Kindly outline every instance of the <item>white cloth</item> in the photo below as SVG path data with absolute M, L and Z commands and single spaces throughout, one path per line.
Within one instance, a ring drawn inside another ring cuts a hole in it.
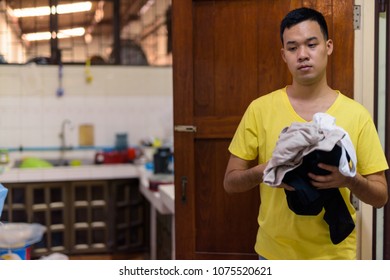
M 280 134 L 271 158 L 264 172 L 263 182 L 271 186 L 276 186 L 280 185 L 285 174 L 289 171 L 299 166 L 302 162 L 304 156 L 315 150 L 327 151 L 331 151 L 335 145 L 339 145 L 342 152 L 338 168 L 341 174 L 352 177 L 356 175 L 356 169 L 357 159 L 355 149 L 347 132 L 343 129 L 335 125 L 335 118 L 325 113 L 316 113 L 313 117 L 313 121 L 308 123 L 300 123 L 296 122 L 292 123 L 290 127 L 286 127 Z
M 344 133 L 344 137 L 340 141 L 338 144 L 342 147 L 342 154 L 340 159 L 339 168 L 340 173 L 345 176 L 349 176 L 351 177 L 355 176 L 356 172 L 357 158 L 355 149 L 349 135 L 342 127 L 336 126 L 335 122 L 335 118 L 325 113 L 316 113 L 313 117 L 313 121 L 319 124 L 319 128 L 326 131 L 332 131 L 336 130 L 340 131 Z M 350 157 L 351 165 L 350 167 L 349 163 L 347 155 Z

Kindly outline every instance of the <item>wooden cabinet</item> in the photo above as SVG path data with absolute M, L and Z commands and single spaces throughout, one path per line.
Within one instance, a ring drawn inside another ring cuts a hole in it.
M 140 248 L 145 249 L 149 246 L 149 203 L 144 198 L 139 191 L 137 179 L 136 182 L 127 180 L 117 180 L 111 182 L 112 197 L 113 205 L 111 213 L 113 222 L 113 229 L 114 239 L 113 249 L 118 252 L 125 251 L 138 251 Z M 137 184 L 137 188 L 133 188 L 135 184 Z
M 161 214 L 157 212 L 156 215 L 156 260 L 171 260 L 173 256 L 172 253 L 172 224 L 173 220 L 171 214 Z
M 33 255 L 44 255 L 53 252 L 62 252 L 67 253 L 67 247 L 66 230 L 69 226 L 67 206 L 66 183 L 21 183 L 19 184 L 5 184 L 8 190 L 8 193 L 1 218 L 3 222 L 38 223 L 46 227 L 46 231 L 42 240 L 38 243 L 34 245 Z
M 70 224 L 73 229 L 70 234 L 70 248 L 71 252 L 85 253 L 90 252 L 104 252 L 109 250 L 109 232 L 110 224 L 108 203 L 109 205 L 109 183 L 105 181 L 82 181 L 78 182 L 70 182 L 70 201 L 69 206 L 70 220 Z
M 56 252 L 60 252 L 69 255 L 92 253 L 131 252 L 147 251 L 148 245 L 148 224 L 147 203 L 139 192 L 139 179 L 125 179 L 123 180 L 101 180 L 91 181 L 28 183 L 18 183 L 6 184 L 8 194 L 1 217 L 3 222 L 15 222 L 38 223 L 46 226 L 46 231 L 41 241 L 32 247 L 32 258 Z

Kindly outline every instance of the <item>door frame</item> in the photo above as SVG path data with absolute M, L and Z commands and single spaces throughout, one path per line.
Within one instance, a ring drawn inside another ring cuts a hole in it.
M 375 91 L 376 87 L 375 74 L 375 55 L 376 51 L 375 47 L 376 5 L 376 1 L 355 0 L 355 5 L 361 6 L 361 24 L 360 29 L 355 29 L 355 41 L 354 48 L 355 52 L 354 91 L 354 99 L 361 103 L 371 114 L 374 118 L 375 109 Z M 373 207 L 364 203 L 360 202 L 357 214 L 358 249 L 358 259 L 367 260 L 375 259 L 374 252 L 375 254 L 376 240 L 374 237 L 375 219 L 374 221 L 375 213 Z
M 386 0 L 386 43 L 386 96 L 389 97 L 390 95 L 390 57 L 389 53 L 390 45 L 390 1 Z M 390 205 L 388 202 L 384 209 L 384 241 L 383 248 L 384 254 L 383 254 L 386 259 L 390 259 L 390 239 L 388 234 L 390 231 Z M 390 98 L 386 98 L 386 113 L 385 136 L 387 144 L 385 148 L 386 155 L 390 155 L 390 143 L 389 145 L 390 137 L 390 122 L 388 122 L 388 116 L 390 113 Z M 390 182 L 390 175 L 388 169 L 387 176 L 388 182 Z
M 381 108 L 383 111 L 381 115 L 377 114 L 376 117 L 377 122 L 381 119 L 382 123 L 380 128 L 384 139 L 384 149 L 387 158 L 390 158 L 390 123 L 388 120 L 390 109 L 390 98 L 388 98 L 390 91 L 390 57 L 389 53 L 390 45 L 390 0 L 376 0 L 375 3 L 375 45 L 375 71 L 376 69 L 375 78 L 375 104 L 378 109 L 380 102 L 384 103 Z M 390 231 L 390 205 L 388 202 L 381 211 L 375 210 L 375 221 L 379 222 L 375 224 L 374 231 L 377 231 L 374 237 L 374 259 L 390 259 L 390 238 L 387 236 Z M 379 84 L 381 81 L 379 79 L 379 67 L 381 67 L 379 63 L 380 41 L 380 37 L 384 35 L 380 31 L 380 13 L 386 12 L 385 33 L 385 80 L 384 90 L 380 89 Z M 390 172 L 388 169 L 386 172 L 387 181 L 390 182 Z M 383 95 L 384 101 L 377 101 Z M 378 241 L 375 237 L 378 237 Z

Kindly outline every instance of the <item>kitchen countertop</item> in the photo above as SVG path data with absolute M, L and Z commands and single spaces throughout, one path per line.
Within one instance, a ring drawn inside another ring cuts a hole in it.
M 171 184 L 167 185 L 161 185 L 159 188 L 161 199 L 164 205 L 169 209 L 171 214 L 174 214 L 175 212 L 175 201 L 174 203 L 175 197 L 174 188 L 174 184 Z
M 147 176 L 141 176 L 140 185 L 140 191 L 144 196 L 150 203 L 151 208 L 150 209 L 150 255 L 152 260 L 157 259 L 157 212 L 164 215 L 167 214 L 172 215 L 171 232 L 172 245 L 171 243 L 172 260 L 176 258 L 175 253 L 175 233 L 174 198 L 174 184 L 162 184 L 158 186 L 157 190 L 151 190 L 149 187 L 149 183 L 150 173 L 149 177 L 145 169 L 140 172 Z
M 164 214 L 173 214 L 164 202 L 161 197 L 161 191 L 153 191 L 149 189 L 149 187 L 142 184 L 141 184 L 140 188 L 140 192 L 146 197 L 151 204 L 159 213 Z
M 89 165 L 73 167 L 73 166 L 56 167 L 48 168 L 10 168 L 4 171 L 4 173 L 0 175 L 0 183 L 11 183 L 34 182 L 70 181 L 77 180 L 93 180 L 137 178 L 143 175 L 142 167 L 134 164 L 103 164 L 101 165 Z

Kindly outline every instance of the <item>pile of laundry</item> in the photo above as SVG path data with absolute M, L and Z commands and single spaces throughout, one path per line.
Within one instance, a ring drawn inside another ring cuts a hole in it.
M 311 181 L 307 174 L 312 173 L 318 175 L 328 175 L 329 171 L 319 168 L 319 163 L 337 166 L 341 174 L 352 177 L 356 174 L 357 159 L 355 150 L 347 131 L 335 125 L 335 118 L 325 113 L 318 113 L 313 116 L 313 122 L 303 123 L 295 122 L 282 130 L 272 156 L 264 172 L 264 183 L 273 186 L 279 186 L 282 182 L 293 187 L 294 191 L 285 190 L 287 202 L 290 209 L 298 215 L 317 215 L 325 208 L 324 219 L 329 226 L 331 240 L 335 245 L 344 240 L 353 230 L 355 225 L 341 194 L 338 188 L 320 190 L 312 186 Z

